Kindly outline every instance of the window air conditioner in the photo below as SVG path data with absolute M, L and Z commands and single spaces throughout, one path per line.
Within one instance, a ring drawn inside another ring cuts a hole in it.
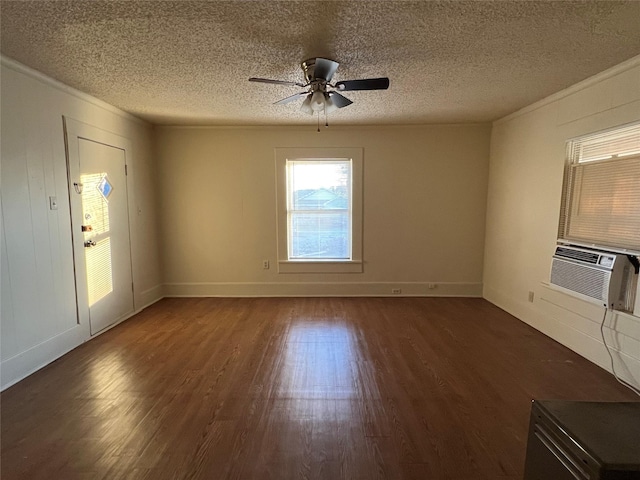
M 598 303 L 612 309 L 629 311 L 633 310 L 633 302 L 628 287 L 634 273 L 634 268 L 627 256 L 563 245 L 556 247 L 552 262 L 550 284 L 587 300 Z

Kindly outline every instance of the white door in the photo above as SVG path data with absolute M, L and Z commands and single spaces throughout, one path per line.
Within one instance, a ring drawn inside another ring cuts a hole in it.
M 67 133 L 74 242 L 79 318 L 87 317 L 92 336 L 134 312 L 126 167 L 126 150 L 121 146 L 104 143 L 100 130 L 85 126 L 78 132 L 68 126 Z M 92 129 L 96 131 L 91 139 Z

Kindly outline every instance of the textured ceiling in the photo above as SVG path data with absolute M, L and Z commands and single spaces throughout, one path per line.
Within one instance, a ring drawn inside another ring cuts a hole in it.
M 482 122 L 494 120 L 640 53 L 640 1 L 250 1 L 0 1 L 1 52 L 7 56 L 144 119 L 159 124 L 249 125 L 314 123 L 314 118 L 298 110 L 300 102 L 273 106 L 273 102 L 300 91 L 297 87 L 249 83 L 247 79 L 253 76 L 296 81 L 304 80 L 298 63 L 307 58 L 321 56 L 341 62 L 335 80 L 388 76 L 392 82 L 389 90 L 345 93 L 355 103 L 330 115 L 332 124 L 397 124 Z

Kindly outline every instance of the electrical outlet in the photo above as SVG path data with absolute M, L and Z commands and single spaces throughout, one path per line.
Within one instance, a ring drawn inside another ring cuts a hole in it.
M 393 288 L 391 291 L 392 294 L 401 294 L 402 292 L 403 291 L 399 288 Z
M 263 269 L 265 269 L 265 270 L 270 268 L 270 264 L 269 260 L 263 260 Z
M 528 294 L 528 300 L 529 302 L 533 302 L 534 300 L 534 293 L 533 291 L 529 291 Z

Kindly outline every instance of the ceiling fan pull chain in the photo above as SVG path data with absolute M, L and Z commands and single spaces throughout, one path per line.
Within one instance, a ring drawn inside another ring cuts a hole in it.
M 328 124 L 328 117 L 326 107 L 326 105 L 324 110 L 325 118 L 325 126 L 327 129 L 329 125 Z
M 320 114 L 318 111 L 317 118 L 317 131 L 319 134 L 320 130 Z

